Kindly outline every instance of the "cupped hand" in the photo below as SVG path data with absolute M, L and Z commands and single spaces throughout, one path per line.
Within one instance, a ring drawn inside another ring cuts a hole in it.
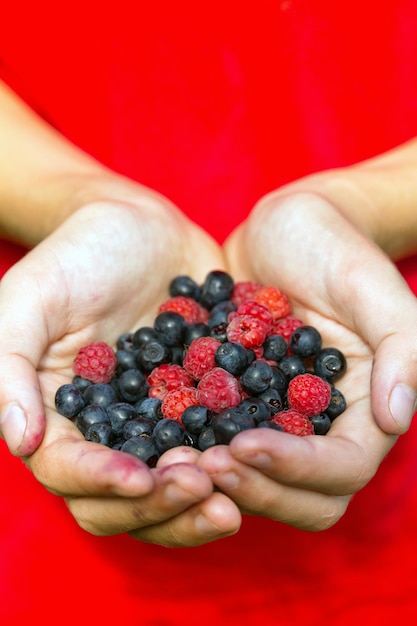
M 3 277 L 0 292 L 0 400 L 2 433 L 11 451 L 22 457 L 40 482 L 51 491 L 66 498 L 70 509 L 80 525 L 97 535 L 131 531 L 136 538 L 171 545 L 195 545 L 234 532 L 239 526 L 240 516 L 235 505 L 221 494 L 213 492 L 212 483 L 204 471 L 193 463 L 183 463 L 151 470 L 131 455 L 85 441 L 72 423 L 54 411 L 54 398 L 57 388 L 72 378 L 71 364 L 80 346 L 99 340 L 115 345 L 118 336 L 153 321 L 159 304 L 166 298 L 169 281 L 177 274 L 190 274 L 201 281 L 210 269 L 223 267 L 222 252 L 212 239 L 189 221 L 166 200 L 141 189 L 136 200 L 126 202 L 100 201 L 81 207 L 51 235 L 31 251 Z
M 261 201 L 248 219 L 226 242 L 230 271 L 237 280 L 251 280 L 278 286 L 290 297 L 295 316 L 318 329 L 323 336 L 323 345 L 338 347 L 346 355 L 348 366 L 347 373 L 335 384 L 345 396 L 349 408 L 334 421 L 328 435 L 301 437 L 264 429 L 243 432 L 234 438 L 228 446 L 216 446 L 205 451 L 198 460 L 199 466 L 208 472 L 217 488 L 234 500 L 242 512 L 276 519 L 302 529 L 317 530 L 330 527 L 343 515 L 352 495 L 370 481 L 399 434 L 407 430 L 415 408 L 417 336 L 417 306 L 415 298 L 394 266 L 381 250 L 360 233 L 324 197 L 311 193 L 273 193 Z

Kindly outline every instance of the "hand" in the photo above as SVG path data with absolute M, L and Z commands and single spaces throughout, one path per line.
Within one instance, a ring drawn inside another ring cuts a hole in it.
M 239 228 L 226 243 L 230 271 L 236 279 L 250 279 L 280 287 L 292 300 L 295 315 L 321 332 L 324 345 L 339 347 L 347 357 L 348 371 L 337 385 L 347 398 L 348 410 L 335 420 L 328 435 L 303 438 L 263 429 L 240 433 L 229 445 L 210 448 L 199 457 L 198 463 L 211 477 L 215 485 L 236 502 L 241 511 L 282 521 L 299 528 L 316 531 L 331 526 L 343 515 L 352 494 L 362 488 L 373 476 L 398 435 L 407 429 L 415 408 L 417 333 L 417 307 L 416 300 L 390 260 L 319 194 L 283 192 L 272 194 L 259 203 L 246 223 Z
M 192 274 L 199 281 L 214 267 L 223 268 L 222 250 L 205 234 L 193 225 L 166 200 L 139 187 L 128 202 L 96 202 L 82 207 L 8 272 L 2 281 L 0 293 L 0 375 L 2 432 L 12 452 L 22 457 L 40 482 L 51 491 L 66 498 L 71 511 L 81 526 L 96 534 L 110 534 L 126 531 L 143 540 L 172 545 L 195 545 L 235 531 L 240 524 L 240 516 L 235 505 L 220 493 L 213 493 L 213 486 L 205 472 L 191 463 L 151 470 L 134 457 L 85 441 L 72 423 L 54 411 L 54 396 L 57 388 L 72 378 L 71 365 L 78 348 L 92 341 L 101 340 L 114 344 L 121 333 L 151 322 L 160 303 L 166 297 L 169 280 L 176 274 Z M 44 402 L 46 406 L 47 427 L 44 435 L 45 421 Z

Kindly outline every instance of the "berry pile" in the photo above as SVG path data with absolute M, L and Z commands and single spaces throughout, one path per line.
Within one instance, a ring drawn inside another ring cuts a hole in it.
M 120 336 L 115 350 L 102 341 L 80 348 L 73 364 L 73 381 L 58 388 L 55 398 L 56 411 L 74 422 L 86 439 L 136 455 L 151 467 L 155 466 L 160 455 L 172 447 L 185 445 L 192 446 L 202 451 L 214 445 L 227 444 L 241 431 L 256 428 L 270 428 L 301 436 L 327 434 L 333 420 L 346 409 L 345 396 L 333 385 L 346 371 L 346 358 L 336 347 L 323 347 L 320 332 L 293 315 L 288 297 L 277 288 L 248 281 L 235 282 L 227 272 L 216 270 L 209 273 L 201 286 L 188 276 L 178 276 L 170 283 L 169 298 L 160 306 L 152 327 L 144 326 Z

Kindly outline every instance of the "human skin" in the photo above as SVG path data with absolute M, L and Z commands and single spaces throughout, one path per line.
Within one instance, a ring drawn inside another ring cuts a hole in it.
M 0 224 L 3 233 L 34 248 L 4 276 L 0 290 L 0 401 L 2 433 L 11 451 L 23 458 L 37 479 L 50 491 L 65 498 L 78 524 L 93 534 L 129 533 L 137 539 L 167 545 L 198 545 L 238 531 L 242 513 L 262 515 L 313 531 L 329 527 L 342 517 L 352 494 L 369 481 L 398 436 L 407 430 L 415 402 L 416 300 L 382 248 L 397 258 L 414 250 L 416 229 L 410 173 L 415 160 L 416 144 L 410 144 L 376 162 L 306 178 L 261 200 L 245 223 L 231 235 L 223 250 L 165 198 L 102 167 L 54 132 L 5 89 L 0 91 L 0 130 L 8 134 L 8 150 L 0 149 L 0 169 L 5 172 L 0 189 Z M 323 330 L 324 340 L 340 347 L 347 354 L 349 369 L 340 386 L 350 404 L 327 437 L 297 438 L 281 433 L 241 433 L 228 447 L 218 446 L 201 454 L 187 447 L 167 452 L 153 471 L 132 457 L 85 441 L 72 424 L 54 411 L 53 398 L 57 386 L 70 379 L 72 360 L 79 346 L 99 338 L 113 344 L 119 334 L 151 320 L 172 276 L 187 272 L 199 281 L 213 267 L 227 269 L 237 279 L 251 279 L 280 286 L 291 297 L 296 315 Z M 388 408 L 388 397 L 395 382 L 400 384 L 402 407 L 394 422 Z M 378 195 L 378 178 L 396 201 L 395 209 L 385 194 Z

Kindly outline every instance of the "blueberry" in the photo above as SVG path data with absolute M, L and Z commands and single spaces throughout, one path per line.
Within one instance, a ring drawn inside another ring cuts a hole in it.
M 240 376 L 248 368 L 248 354 L 246 348 L 239 343 L 235 342 L 225 342 L 217 348 L 214 357 L 216 364 L 235 376 Z
M 328 415 L 324 414 L 320 414 L 314 416 L 310 418 L 310 420 L 313 426 L 314 432 L 317 435 L 325 435 L 329 431 L 331 424 L 331 420 Z
M 117 362 L 116 370 L 116 374 L 119 375 L 124 371 L 129 369 L 133 369 L 137 367 L 137 357 L 138 351 L 132 349 L 130 350 L 120 349 L 116 350 L 115 354 Z
M 320 333 L 313 326 L 303 325 L 294 330 L 291 335 L 289 341 L 289 346 L 294 353 L 302 358 L 307 358 L 313 356 L 321 349 L 322 341 Z
M 294 354 L 285 356 L 279 361 L 279 367 L 282 372 L 290 379 L 291 379 L 300 374 L 304 374 L 306 372 L 306 368 L 304 362 L 300 356 Z
M 208 273 L 201 289 L 200 303 L 205 307 L 210 310 L 217 304 L 223 301 L 231 299 L 234 287 L 234 282 L 232 277 L 226 272 L 219 270 L 215 270 Z
M 92 404 L 100 406 L 105 408 L 116 401 L 117 401 L 117 394 L 114 388 L 111 384 L 105 383 L 96 383 L 91 385 L 84 391 L 84 398 L 87 404 Z
M 104 445 L 110 447 L 113 443 L 115 439 L 115 435 L 112 429 L 111 425 L 105 422 L 97 422 L 90 425 L 87 429 L 84 436 L 86 441 L 90 441 Z
M 225 322 L 216 325 L 211 329 L 210 336 L 216 339 L 221 342 L 226 342 L 227 340 L 227 330 L 228 324 Z
M 242 411 L 250 416 L 254 421 L 256 425 L 265 420 L 268 420 L 271 416 L 271 411 L 267 404 L 263 400 L 258 397 L 251 397 L 243 399 L 237 407 L 239 411 Z
M 162 402 L 160 398 L 143 397 L 135 403 L 134 407 L 136 412 L 136 416 L 140 418 L 148 419 L 155 423 L 160 420 L 163 416 L 161 408 Z
M 243 373 L 240 378 L 240 381 L 242 385 L 247 392 L 256 396 L 266 390 L 269 386 L 273 375 L 271 366 L 264 361 L 259 360 L 255 360 Z
M 78 375 L 73 378 L 72 382 L 82 393 L 93 383 L 87 379 L 86 379 Z
M 154 322 L 154 328 L 160 341 L 161 341 L 167 346 L 175 346 L 183 343 L 184 338 L 187 327 L 187 324 L 183 316 L 173 311 L 164 311 L 157 316 Z
M 202 431 L 203 427 L 209 423 L 211 416 L 209 410 L 205 407 L 201 405 L 191 405 L 185 409 L 181 416 L 181 420 L 185 429 L 192 435 L 198 435 Z
M 289 380 L 286 374 L 278 367 L 272 366 L 272 371 L 273 373 L 272 378 L 270 383 L 270 387 L 277 390 L 281 395 L 285 395 L 286 391 L 287 391 L 288 385 Z
M 132 419 L 136 417 L 136 412 L 133 406 L 126 402 L 118 402 L 114 403 L 107 407 L 107 414 L 111 425 L 115 435 L 121 435 L 125 422 Z
M 188 346 L 196 339 L 202 337 L 209 336 L 211 331 L 210 327 L 206 324 L 202 322 L 194 322 L 189 324 L 188 325 L 185 333 L 184 340 L 184 345 Z
M 260 394 L 259 397 L 269 408 L 272 415 L 274 415 L 285 408 L 284 406 L 284 402 L 280 393 L 276 389 L 269 387 L 268 389 Z
M 198 440 L 197 446 L 200 451 L 203 451 L 218 444 L 214 435 L 213 426 L 210 424 L 203 428 L 199 435 Z
M 220 302 L 213 307 L 210 312 L 210 316 L 208 317 L 211 317 L 219 312 L 225 312 L 228 314 L 237 310 L 237 306 L 230 300 L 226 300 Z
M 55 396 L 55 407 L 60 414 L 68 418 L 73 418 L 85 407 L 85 400 L 83 394 L 74 383 L 69 383 L 63 385 L 57 389 Z
M 93 405 L 87 405 L 76 417 L 75 423 L 78 429 L 85 435 L 86 431 L 91 424 L 100 423 L 106 423 L 110 424 L 106 409 L 100 406 L 91 404 Z
M 181 296 L 191 298 L 195 300 L 199 299 L 201 291 L 200 286 L 190 277 L 186 275 L 179 275 L 174 278 L 171 282 L 169 286 L 169 293 L 171 297 Z
M 313 366 L 316 374 L 329 382 L 333 382 L 339 379 L 346 371 L 346 360 L 342 352 L 336 348 L 332 347 L 328 347 L 320 350 L 315 358 Z
M 211 329 L 222 324 L 228 324 L 228 317 L 229 313 L 226 311 L 220 311 L 220 310 L 215 313 L 212 313 L 209 317 L 207 324 L 209 327 Z
M 138 353 L 137 360 L 140 367 L 145 371 L 150 372 L 159 365 L 171 362 L 171 351 L 169 347 L 159 340 L 151 340 L 141 347 Z
M 136 402 L 141 398 L 146 396 L 149 386 L 143 373 L 137 369 L 130 369 L 121 374 L 118 379 L 118 385 L 120 396 L 127 402 Z
M 184 349 L 184 345 L 179 345 L 177 346 L 173 346 L 170 348 L 171 352 L 171 356 L 170 363 L 180 365 L 182 366 L 185 352 Z
M 269 420 L 266 420 L 261 422 L 256 426 L 259 428 L 268 428 L 277 430 L 282 432 L 285 430 L 278 424 L 276 424 L 276 423 Z
M 122 451 L 134 455 L 150 467 L 155 467 L 159 457 L 158 451 L 154 443 L 148 435 L 144 434 L 129 439 L 124 442 L 120 449 Z
M 325 411 L 325 413 L 330 419 L 332 421 L 342 413 L 346 410 L 346 401 L 344 396 L 337 388 L 331 388 L 331 397 L 330 402 L 328 406 Z
M 150 341 L 157 339 L 157 333 L 153 328 L 148 326 L 138 328 L 133 335 L 133 344 L 134 348 L 141 348 L 142 346 Z
M 285 339 L 280 335 L 270 335 L 263 344 L 263 354 L 264 358 L 274 361 L 278 361 L 283 358 L 286 354 L 288 349 L 288 345 Z
M 123 425 L 122 433 L 121 433 L 124 440 L 128 440 L 130 438 L 144 434 L 151 435 L 154 428 L 154 424 L 151 420 L 143 418 L 134 418 L 126 421 Z
M 211 425 L 214 433 L 215 439 L 218 444 L 229 444 L 232 439 L 239 433 L 245 430 L 251 429 L 256 427 L 255 419 L 252 416 L 236 407 L 231 409 L 226 409 L 219 414 L 213 417 Z
M 168 418 L 164 418 L 155 425 L 152 435 L 152 439 L 159 453 L 162 454 L 166 451 L 174 447 L 184 445 L 185 441 L 185 430 L 181 424 L 176 420 Z
M 129 351 L 134 349 L 133 341 L 133 333 L 128 332 L 121 335 L 120 335 L 117 341 L 116 345 L 116 349 L 119 350 L 125 350 Z

